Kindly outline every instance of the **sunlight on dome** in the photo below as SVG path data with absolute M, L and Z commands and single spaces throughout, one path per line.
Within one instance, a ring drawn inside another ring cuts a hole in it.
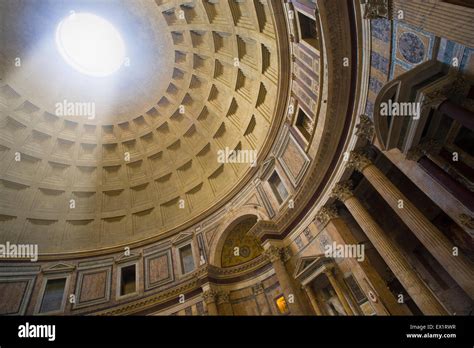
M 67 63 L 80 72 L 87 75 L 101 77 L 110 75 L 119 70 L 125 59 L 125 45 L 120 34 L 112 24 L 99 16 L 87 13 L 73 13 L 62 20 L 59 24 L 56 31 L 56 44 L 60 53 Z

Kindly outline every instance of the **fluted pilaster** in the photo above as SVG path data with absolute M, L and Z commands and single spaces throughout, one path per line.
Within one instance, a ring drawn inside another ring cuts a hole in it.
M 218 311 L 220 315 L 229 316 L 233 315 L 233 310 L 230 301 L 229 293 L 224 291 L 218 291 L 216 296 L 217 304 Z
M 271 313 L 265 293 L 265 290 L 262 283 L 256 283 L 252 288 L 254 294 L 260 311 L 261 316 L 262 315 L 270 315 Z
M 216 299 L 217 293 L 214 289 L 211 289 L 203 291 L 203 299 L 207 307 L 208 315 L 213 316 L 218 315 L 218 312 L 216 304 Z

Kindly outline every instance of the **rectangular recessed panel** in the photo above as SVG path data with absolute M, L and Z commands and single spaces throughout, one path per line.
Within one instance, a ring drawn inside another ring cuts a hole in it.
M 0 315 L 16 314 L 20 311 L 20 307 L 23 299 L 24 294 L 28 284 L 28 281 L 14 281 L 10 282 L 0 282 Z
M 85 274 L 83 277 L 80 297 L 80 303 L 97 300 L 106 297 L 106 293 L 107 271 L 100 271 L 96 273 Z

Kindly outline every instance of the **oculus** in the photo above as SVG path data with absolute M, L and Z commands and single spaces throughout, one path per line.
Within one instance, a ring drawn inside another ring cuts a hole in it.
M 68 64 L 81 73 L 91 76 L 102 77 L 110 75 L 119 70 L 125 59 L 125 45 L 120 34 L 112 24 L 106 20 L 93 14 L 87 13 L 79 13 L 71 12 L 71 14 L 62 20 L 57 26 L 55 39 L 57 48 L 61 55 Z

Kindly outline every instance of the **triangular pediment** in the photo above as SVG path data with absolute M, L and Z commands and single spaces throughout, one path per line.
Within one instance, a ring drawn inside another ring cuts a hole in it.
M 216 235 L 217 229 L 217 227 L 214 228 L 209 230 L 205 232 L 205 235 L 206 241 L 208 245 L 211 245 L 213 240 Z
M 193 238 L 193 233 L 191 232 L 183 232 L 178 235 L 172 240 L 172 244 L 175 245 L 180 244 Z
M 137 259 L 141 257 L 141 255 L 142 254 L 131 251 L 130 251 L 122 253 L 120 256 L 118 256 L 115 261 L 117 263 L 121 263 L 126 262 Z
M 299 278 L 303 279 L 315 272 L 319 272 L 323 269 L 328 267 L 332 267 L 334 261 L 332 258 L 326 257 L 325 254 L 313 255 L 300 258 L 296 264 L 294 275 L 295 280 Z
M 276 161 L 274 156 L 271 156 L 263 162 L 260 169 L 259 176 L 261 180 L 266 180 L 267 176 L 268 177 L 275 166 L 275 161 Z
M 311 264 L 317 259 L 321 256 L 319 255 L 313 255 L 311 256 L 301 257 L 298 261 L 296 265 L 295 272 L 294 271 L 295 277 L 299 274 L 306 268 Z
M 244 204 L 246 205 L 255 206 L 260 206 L 260 202 L 259 201 L 256 193 L 250 196 Z
M 74 271 L 76 267 L 73 265 L 60 262 L 45 268 L 42 272 L 45 273 L 61 273 L 70 272 Z

